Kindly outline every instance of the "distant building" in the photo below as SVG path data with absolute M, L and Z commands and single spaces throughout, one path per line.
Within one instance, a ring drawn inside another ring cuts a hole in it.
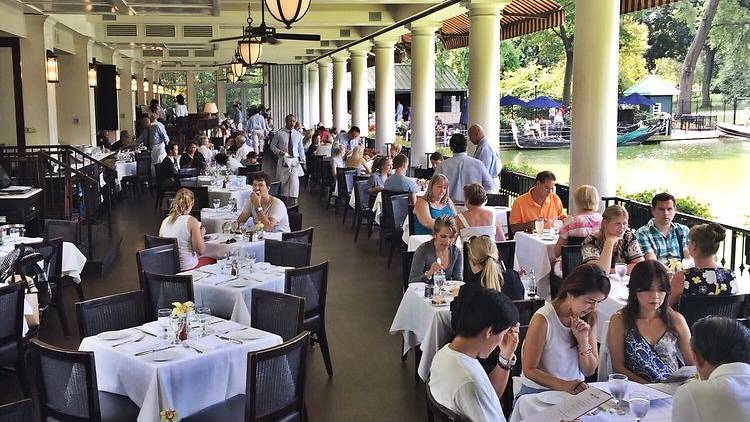
M 649 74 L 628 89 L 624 91 L 624 95 L 629 95 L 633 93 L 637 93 L 649 98 L 657 104 L 654 107 L 654 111 L 659 111 L 673 114 L 673 107 L 674 97 L 679 95 L 679 92 L 674 85 L 656 75 Z

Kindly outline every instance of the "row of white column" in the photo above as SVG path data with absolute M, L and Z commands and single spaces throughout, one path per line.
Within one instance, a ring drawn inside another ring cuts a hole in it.
M 614 176 L 616 161 L 616 109 L 618 66 L 619 1 L 576 0 L 576 36 L 573 83 L 574 114 L 572 132 L 570 177 L 572 189 L 584 184 L 596 185 L 602 195 L 614 195 Z M 395 110 L 394 47 L 401 35 L 385 35 L 374 39 L 372 45 L 366 43 L 319 60 L 308 68 L 309 124 L 321 123 L 327 127 L 335 126 L 337 130 L 347 129 L 347 108 L 346 63 L 350 54 L 352 110 L 352 123 L 366 133 L 368 125 L 367 90 L 367 54 L 372 46 L 375 58 L 375 92 L 376 148 L 380 151 L 395 139 Z M 469 91 L 469 124 L 480 124 L 489 140 L 499 140 L 500 12 L 512 0 L 471 0 L 465 4 L 470 18 L 468 87 Z M 412 166 L 426 165 L 426 153 L 435 151 L 435 58 L 435 34 L 441 22 L 421 20 L 410 25 L 411 37 L 411 147 Z M 499 149 L 499 142 L 490 142 L 493 148 Z M 544 163 L 534 163 L 542 168 Z

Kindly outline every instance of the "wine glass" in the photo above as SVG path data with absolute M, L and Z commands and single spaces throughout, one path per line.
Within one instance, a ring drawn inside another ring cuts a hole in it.
M 170 321 L 172 310 L 167 308 L 163 308 L 157 310 L 158 316 L 158 322 L 163 332 L 162 339 L 167 339 L 167 334 L 169 330 L 170 326 Z
M 203 337 L 207 335 L 207 329 L 208 323 L 210 319 L 211 314 L 210 308 L 206 307 L 197 307 L 196 310 L 196 315 L 201 328 L 201 332 L 200 336 Z
M 635 417 L 637 422 L 640 422 L 647 414 L 650 408 L 650 400 L 647 396 L 640 394 L 631 395 L 629 403 L 630 410 Z
M 214 209 L 218 214 L 218 210 L 221 204 L 221 200 L 217 198 L 216 198 L 214 200 L 213 198 L 212 204 Z
M 623 281 L 627 271 L 627 264 L 626 264 L 619 263 L 615 264 L 615 272 L 618 278 L 621 283 Z
M 248 263 L 248 267 L 251 268 L 252 268 L 256 261 L 256 256 L 255 252 L 251 251 L 247 251 L 246 256 Z
M 613 414 L 622 415 L 626 413 L 622 406 L 623 399 L 628 389 L 628 377 L 623 374 L 613 373 L 608 376 L 608 385 L 611 393 L 616 402 L 616 406 L 608 411 Z
M 563 225 L 563 222 L 560 220 L 554 220 L 553 225 L 553 229 L 556 234 L 560 232 L 559 231 Z

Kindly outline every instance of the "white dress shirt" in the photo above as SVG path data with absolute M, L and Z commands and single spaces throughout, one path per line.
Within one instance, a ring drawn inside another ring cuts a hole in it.
M 305 156 L 303 144 L 303 135 L 298 132 L 300 131 L 294 130 L 282 129 L 275 133 L 270 145 L 271 150 L 276 156 L 281 152 L 288 153 L 288 142 L 290 138 L 293 143 L 293 147 L 294 157 L 298 159 L 301 163 L 305 161 Z
M 490 175 L 482 162 L 474 158 L 468 156 L 466 152 L 461 153 L 455 153 L 452 158 L 447 159 L 440 164 L 435 171 L 444 175 L 448 178 L 450 198 L 455 202 L 464 202 L 464 198 L 463 189 L 466 184 L 479 183 L 488 191 L 493 191 L 495 187 L 493 179 Z
M 257 113 L 249 117 L 248 124 L 248 130 L 260 130 L 267 131 L 268 129 L 266 120 L 261 114 Z
M 750 420 L 750 365 L 738 362 L 721 365 L 715 369 L 705 381 L 693 380 L 678 388 L 673 398 L 672 420 L 682 422 L 737 422 Z
M 189 115 L 188 110 L 186 105 L 182 104 L 176 104 L 175 107 L 175 116 L 178 117 L 185 117 Z
M 244 160 L 249 152 L 254 151 L 254 147 L 250 145 L 249 146 L 247 141 L 245 141 L 242 145 L 242 146 L 237 149 L 235 153 L 235 157 L 240 161 Z
M 336 138 L 335 142 L 345 147 L 347 151 L 351 151 L 357 146 L 359 145 L 359 138 L 357 137 L 350 139 L 349 140 L 348 133 L 340 133 Z
M 492 150 L 487 137 L 481 139 L 477 145 L 474 155 L 474 157 L 482 162 L 489 173 L 490 177 L 496 177 L 499 175 L 501 168 L 500 160 L 496 152 Z

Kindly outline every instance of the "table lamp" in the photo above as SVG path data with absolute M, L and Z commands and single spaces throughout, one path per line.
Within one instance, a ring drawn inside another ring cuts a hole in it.
M 204 106 L 203 112 L 209 116 L 211 118 L 213 114 L 217 114 L 218 113 L 218 109 L 216 103 L 212 102 L 207 102 Z

